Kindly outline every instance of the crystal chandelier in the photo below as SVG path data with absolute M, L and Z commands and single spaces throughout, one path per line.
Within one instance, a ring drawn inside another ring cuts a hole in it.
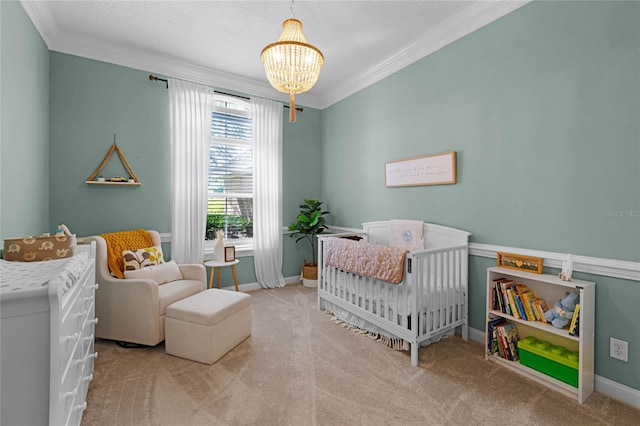
M 280 92 L 289 93 L 290 97 L 290 122 L 296 122 L 296 112 L 294 94 L 303 93 L 311 89 L 317 81 L 324 61 L 324 57 L 320 50 L 308 43 L 302 31 L 302 22 L 295 18 L 293 7 L 294 0 L 292 0 L 290 7 L 293 18 L 283 21 L 283 29 L 278 41 L 268 45 L 261 51 L 261 60 L 265 68 L 267 77 L 271 85 Z

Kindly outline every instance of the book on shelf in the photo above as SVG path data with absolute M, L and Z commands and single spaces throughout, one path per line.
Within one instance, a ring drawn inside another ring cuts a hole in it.
M 493 291 L 492 296 L 493 300 L 492 301 L 492 308 L 499 311 L 504 312 L 502 293 L 500 283 L 507 280 L 504 278 L 500 278 L 492 281 L 492 287 Z
M 532 291 L 528 291 L 521 294 L 522 303 L 525 310 L 526 316 L 527 321 L 536 321 L 537 319 L 535 314 L 532 309 L 531 304 L 534 297 L 535 299 L 535 295 Z
M 526 320 L 530 320 L 528 316 L 528 313 L 525 307 L 526 301 L 523 296 L 525 292 L 526 293 L 530 291 L 526 285 L 521 284 L 517 284 L 515 288 L 515 290 L 519 298 L 521 303 L 519 306 L 521 310 L 522 319 Z
M 528 287 L 526 285 L 522 284 L 517 284 L 516 286 L 516 290 L 519 295 L 530 291 Z
M 501 358 L 506 359 L 506 355 L 505 348 L 498 329 L 496 328 L 494 331 L 495 338 L 497 348 L 496 352 Z
M 570 335 L 575 337 L 579 337 L 580 333 L 580 315 L 577 316 L 575 328 L 573 332 L 569 333 Z
M 541 321 L 540 314 L 540 313 L 536 305 L 536 301 L 540 299 L 534 294 L 532 298 L 529 299 L 530 307 L 532 311 L 536 321 Z
M 520 315 L 518 310 L 514 296 L 514 292 L 512 288 L 506 288 L 507 298 L 509 302 L 509 306 L 511 311 L 511 315 L 519 319 Z
M 503 302 L 504 309 L 503 312 L 508 314 L 513 316 L 513 312 L 511 306 L 509 302 L 509 299 L 507 291 L 514 285 L 513 281 L 506 280 L 498 283 L 499 287 L 500 285 Z
M 495 331 L 495 326 L 508 322 L 504 317 L 498 317 L 491 320 L 487 322 L 487 350 L 490 355 L 496 352 L 498 348 L 497 343 Z
M 576 304 L 573 316 L 570 325 L 569 330 L 569 334 L 573 336 L 578 336 L 579 334 L 579 318 L 580 304 Z
M 502 358 L 509 360 L 511 360 L 512 359 L 506 335 L 504 331 L 503 326 L 507 324 L 504 324 L 497 327 L 497 331 L 500 344 L 502 348 Z
M 516 328 L 513 323 L 508 323 L 501 327 L 505 333 L 507 342 L 511 356 L 511 360 L 515 361 L 519 360 L 519 356 L 517 344 L 519 340 L 519 336 Z
M 517 343 L 519 339 L 517 330 L 514 324 L 507 321 L 506 323 L 500 324 L 495 327 L 498 335 L 498 347 L 503 349 L 500 353 L 501 357 L 511 361 L 515 361 L 519 359 L 518 352 Z
M 492 281 L 490 289 L 489 300 L 491 310 L 496 310 L 497 303 L 495 287 L 496 286 L 495 282 Z
M 534 305 L 535 307 L 538 311 L 540 319 L 539 320 L 544 323 L 548 323 L 547 322 L 544 316 L 545 312 L 548 310 L 548 306 L 545 300 L 539 298 L 534 301 Z
M 507 278 L 502 277 L 492 280 L 491 285 L 490 305 L 492 310 L 498 311 L 512 316 L 517 319 L 522 319 L 528 321 L 539 321 L 547 324 L 544 314 L 549 308 L 546 301 L 540 298 L 524 284 L 520 284 Z
M 525 312 L 521 297 L 520 295 L 516 294 L 514 296 L 516 301 L 519 312 L 522 319 L 526 320 L 526 312 Z
M 501 288 L 499 284 L 496 284 L 496 301 L 497 299 L 496 310 L 503 312 L 505 312 L 502 295 Z

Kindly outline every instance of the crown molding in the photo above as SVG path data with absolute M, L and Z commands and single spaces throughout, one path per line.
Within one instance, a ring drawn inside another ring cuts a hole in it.
M 258 96 L 279 101 L 288 104 L 290 100 L 288 94 L 278 92 L 274 89 L 268 83 L 217 70 L 186 62 L 166 55 L 154 54 L 125 45 L 104 42 L 71 34 L 61 34 L 47 3 L 43 1 L 29 1 L 21 0 L 24 9 L 45 42 L 49 50 L 154 73 L 169 77 L 195 82 L 222 89 L 240 92 L 249 95 Z M 296 103 L 300 106 L 315 108 L 321 108 L 320 97 L 312 92 L 296 95 Z
M 277 100 L 288 104 L 289 98 L 287 94 L 277 92 L 267 83 L 229 73 L 190 63 L 166 55 L 152 54 L 132 47 L 71 36 L 58 37 L 53 43 L 50 50 L 96 60 L 154 73 L 167 77 L 175 78 L 207 85 L 218 88 L 240 92 L 245 94 Z M 296 95 L 297 104 L 315 108 L 319 107 L 318 99 L 311 94 Z
M 20 3 L 32 22 L 34 26 L 49 49 L 51 50 L 51 43 L 59 33 L 59 28 L 46 2 L 38 1 L 30 1 L 20 0 Z
M 288 95 L 274 90 L 268 83 L 190 63 L 164 55 L 150 53 L 124 45 L 111 44 L 72 35 L 60 35 L 59 28 L 46 2 L 21 0 L 21 4 L 50 50 L 155 73 L 165 76 L 182 79 L 251 95 L 274 99 L 285 103 L 289 102 Z M 419 37 L 399 51 L 368 69 L 357 74 L 322 94 L 307 92 L 296 96 L 298 104 L 318 109 L 324 109 L 369 86 L 457 40 L 529 3 L 532 0 L 497 0 L 478 2 L 452 17 L 447 21 Z
M 496 1 L 484 1 L 478 2 L 460 12 L 441 24 L 417 38 L 407 46 L 370 68 L 344 81 L 330 91 L 324 94 L 322 105 L 322 109 L 330 106 L 373 84 L 442 48 L 451 43 L 528 4 L 531 0 L 498 0 Z

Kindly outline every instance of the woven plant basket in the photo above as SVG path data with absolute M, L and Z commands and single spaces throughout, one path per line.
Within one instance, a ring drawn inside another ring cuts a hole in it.
M 317 264 L 306 264 L 306 262 L 303 262 L 302 271 L 302 275 L 304 279 L 313 280 L 317 280 L 318 276 L 318 271 Z

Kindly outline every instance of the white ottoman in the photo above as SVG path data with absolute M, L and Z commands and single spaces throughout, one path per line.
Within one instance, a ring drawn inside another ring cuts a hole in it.
M 172 304 L 166 308 L 165 329 L 165 350 L 168 354 L 211 365 L 245 339 L 251 335 L 251 296 L 244 293 L 215 289 L 209 289 L 186 298 Z

